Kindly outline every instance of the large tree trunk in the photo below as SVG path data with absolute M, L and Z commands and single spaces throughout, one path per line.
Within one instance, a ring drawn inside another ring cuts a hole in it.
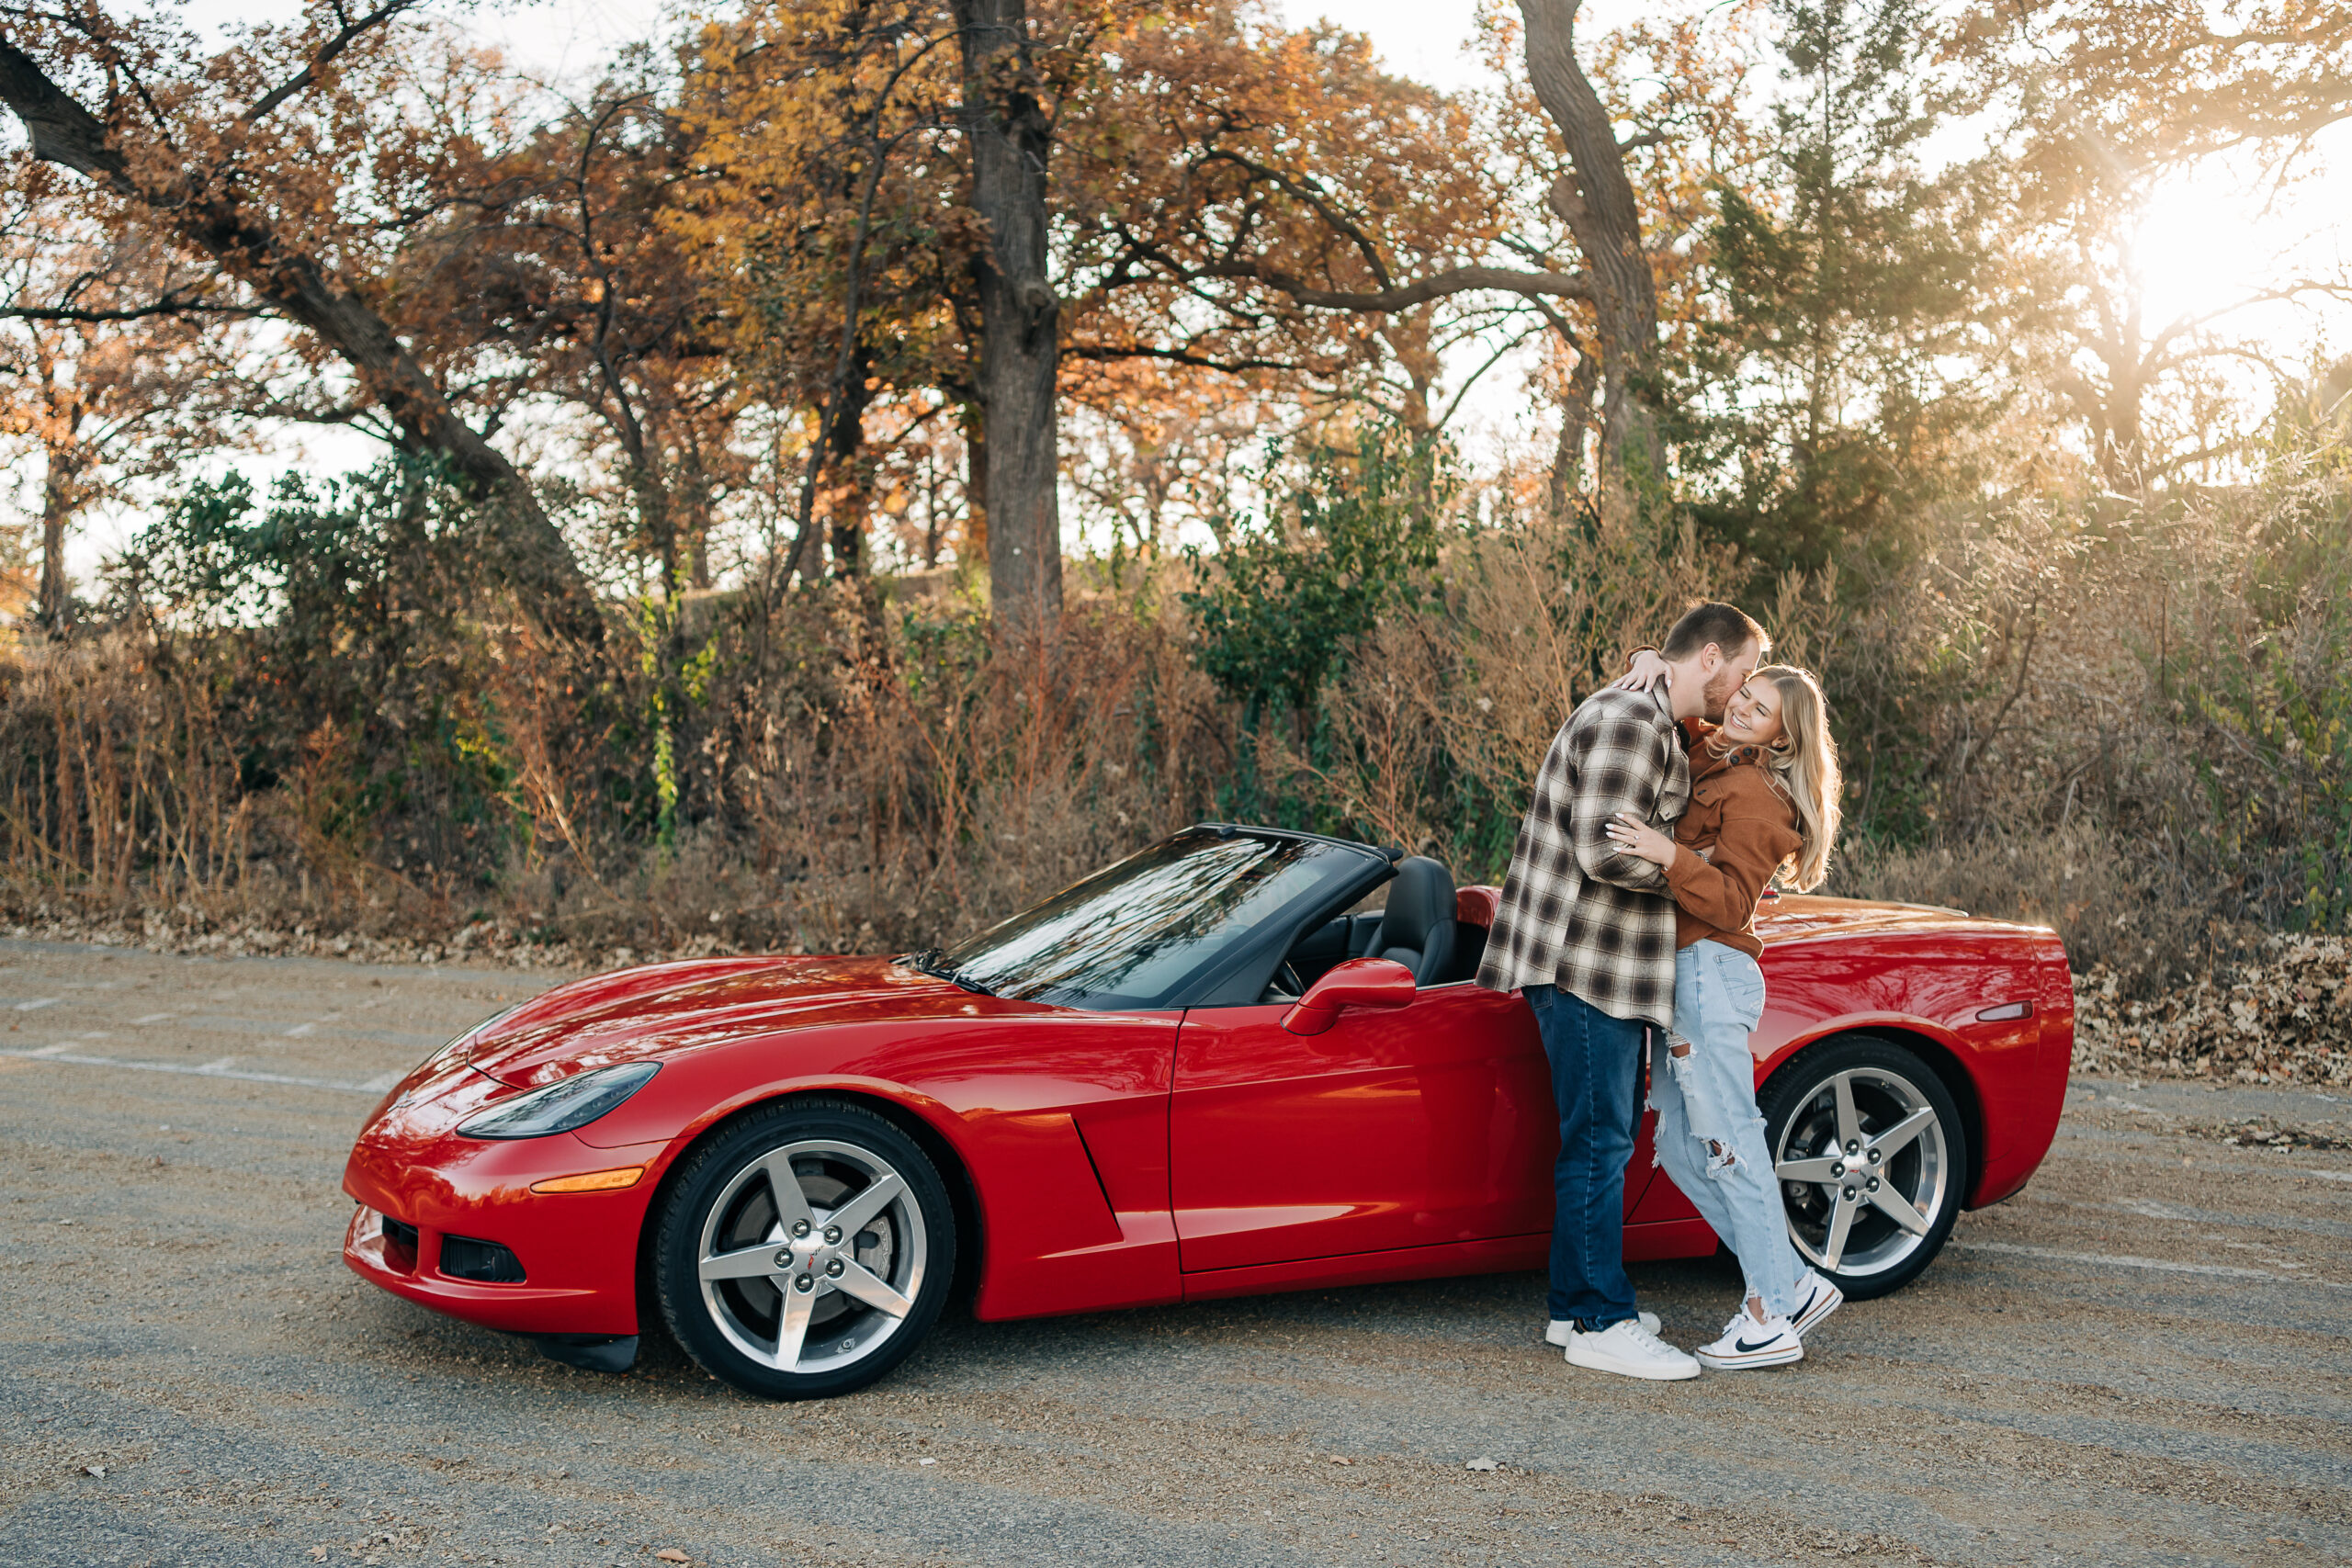
M 53 447 L 48 451 L 41 529 L 42 547 L 38 614 L 40 624 L 51 636 L 63 636 L 70 628 L 72 615 L 70 589 L 64 568 L 64 537 L 77 506 L 77 466 L 73 453 Z
M 484 505 L 509 580 L 526 610 L 553 630 L 592 640 L 601 637 L 604 625 L 597 601 L 566 541 L 510 462 L 454 412 L 442 391 L 377 311 L 333 282 L 312 256 L 286 245 L 259 212 L 183 172 L 156 188 L 138 175 L 96 117 L 54 85 L 29 56 L 0 40 L 0 97 L 26 126 L 34 156 L 75 170 L 130 201 L 188 244 L 210 255 L 285 316 L 309 329 L 349 363 L 363 386 L 415 448 L 438 455 Z
M 1518 0 L 1525 28 L 1527 66 L 1537 97 L 1564 139 L 1575 172 L 1555 184 L 1549 203 L 1569 227 L 1593 279 L 1603 379 L 1601 438 L 1604 479 L 1640 489 L 1662 482 L 1664 467 L 1656 415 L 1657 310 L 1655 276 L 1643 244 L 1639 208 L 1607 111 L 1576 58 L 1573 31 L 1582 0 Z
M 988 225 L 991 242 L 976 262 L 982 338 L 979 398 L 984 412 L 987 456 L 986 515 L 993 613 L 1000 625 L 1025 632 L 1051 632 L 1061 609 L 1056 389 L 1059 302 L 1048 282 L 1046 174 L 1053 130 L 1030 55 L 1024 0 L 955 0 L 964 72 L 965 122 L 973 170 L 973 207 Z
M 848 378 L 843 386 L 827 443 L 825 461 L 829 480 L 826 492 L 828 533 L 834 577 L 855 578 L 865 570 L 865 543 L 871 520 L 873 464 L 865 450 L 864 415 L 872 395 L 869 388 L 870 355 L 861 340 L 854 348 Z
M 1555 446 L 1548 495 L 1550 514 L 1555 521 L 1566 518 L 1582 493 L 1585 442 L 1593 422 L 1593 402 L 1599 389 L 1599 367 L 1591 355 L 1579 350 L 1570 374 L 1569 384 L 1560 404 L 1561 428 Z

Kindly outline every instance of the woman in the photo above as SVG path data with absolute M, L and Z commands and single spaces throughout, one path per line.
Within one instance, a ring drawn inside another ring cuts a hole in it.
M 1725 1371 L 1785 1364 L 1803 1359 L 1802 1335 L 1842 1303 L 1842 1292 L 1807 1266 L 1792 1247 L 1756 1097 L 1748 1035 L 1760 1019 L 1765 995 L 1753 917 L 1764 886 L 1776 876 L 1801 891 L 1823 881 L 1839 821 L 1840 769 L 1819 685 L 1811 672 L 1786 665 L 1758 670 L 1730 702 L 1720 728 L 1691 723 L 1691 803 L 1671 839 L 1624 813 L 1608 829 L 1622 850 L 1663 867 L 1679 917 L 1674 1032 L 1657 1037 L 1664 1051 L 1653 1057 L 1650 1104 L 1658 1112 L 1655 1138 L 1659 1164 L 1741 1260 L 1747 1297 L 1719 1339 L 1695 1352 L 1702 1364 Z M 1623 684 L 1644 686 L 1665 671 L 1657 655 L 1642 654 Z

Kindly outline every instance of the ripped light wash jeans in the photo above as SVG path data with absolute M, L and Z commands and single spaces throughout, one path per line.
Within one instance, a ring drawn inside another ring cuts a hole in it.
M 1769 1314 L 1786 1315 L 1795 1305 L 1793 1291 L 1806 1266 L 1793 1248 L 1755 1095 L 1755 1063 L 1747 1043 L 1764 1007 L 1765 984 L 1758 963 L 1739 949 L 1703 940 L 1677 952 L 1674 1033 L 1658 1033 L 1652 1063 L 1650 1105 L 1658 1114 L 1654 1135 L 1658 1164 L 1740 1259 L 1748 1296 L 1761 1298 Z M 1671 1047 L 1688 1040 L 1689 1054 L 1675 1057 Z

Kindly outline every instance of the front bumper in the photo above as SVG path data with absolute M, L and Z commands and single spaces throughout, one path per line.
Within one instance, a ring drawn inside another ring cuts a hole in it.
M 569 1134 L 502 1143 L 466 1138 L 455 1134 L 455 1123 L 481 1105 L 468 1085 L 419 1103 L 391 1095 L 362 1131 L 347 1163 L 342 1189 L 360 1205 L 347 1228 L 343 1258 L 355 1273 L 383 1289 L 438 1312 L 496 1329 L 526 1334 L 625 1336 L 638 1334 L 637 1248 L 667 1145 L 597 1149 Z M 452 1235 L 497 1244 L 512 1252 L 523 1268 L 520 1282 L 490 1283 L 457 1278 L 441 1269 L 444 1239 Z M 529 1190 L 534 1182 L 628 1165 L 649 1168 L 634 1186 L 618 1190 L 540 1194 Z
M 363 1205 L 355 1212 L 346 1233 L 343 1258 L 356 1274 L 389 1292 L 444 1314 L 496 1329 L 519 1333 L 629 1336 L 638 1332 L 633 1289 L 627 1284 L 618 1292 L 594 1284 L 542 1285 L 533 1279 L 513 1284 L 478 1283 L 448 1278 L 431 1267 L 418 1267 L 414 1253 L 386 1240 L 380 1211 Z M 425 1247 L 437 1246 L 438 1235 L 422 1228 Z

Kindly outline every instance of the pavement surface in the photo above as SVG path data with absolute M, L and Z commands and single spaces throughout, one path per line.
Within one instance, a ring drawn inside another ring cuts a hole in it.
M 1175 1563 L 2352 1563 L 2352 1104 L 2301 1091 L 2079 1080 L 2051 1159 L 2022 1197 L 1962 1220 L 1951 1249 L 1910 1289 L 1830 1319 L 1797 1367 L 1648 1386 L 1577 1370 L 1541 1345 L 1542 1282 L 1529 1274 L 1318 1292 L 1042 1322 L 978 1325 L 959 1314 L 882 1386 L 835 1403 L 775 1406 L 743 1399 L 660 1347 L 623 1378 L 559 1367 L 520 1341 L 439 1318 L 364 1286 L 340 1265 L 340 1166 L 359 1116 L 401 1072 L 458 1031 L 546 982 L 510 972 L 178 956 L 14 941 L 0 954 L 0 1560 L 14 1564 Z M 1738 1292 L 1729 1263 L 1641 1266 L 1636 1285 L 1680 1344 L 1713 1336 Z

